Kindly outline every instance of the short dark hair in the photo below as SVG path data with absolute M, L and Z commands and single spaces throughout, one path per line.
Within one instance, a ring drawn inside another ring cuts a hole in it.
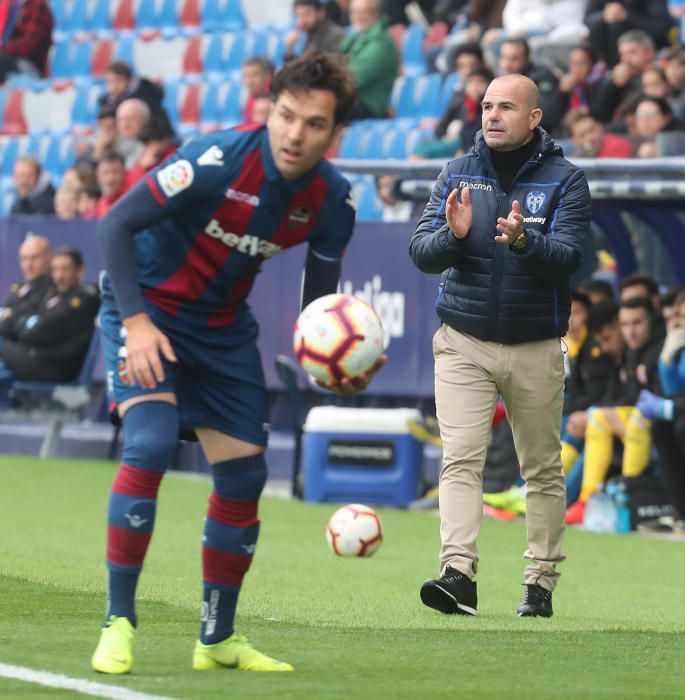
M 530 47 L 528 42 L 526 39 L 519 37 L 511 37 L 505 39 L 501 44 L 518 44 L 522 47 L 524 51 L 524 55 L 527 60 L 530 58 Z
M 98 161 L 97 165 L 104 162 L 118 162 L 125 167 L 125 159 L 120 153 L 113 149 L 107 149 L 103 154 Z
M 273 61 L 269 57 L 263 56 L 252 56 L 244 61 L 243 66 L 258 66 L 264 72 L 273 75 L 275 68 Z
M 464 82 L 469 79 L 473 77 L 480 77 L 484 79 L 488 84 L 495 79 L 495 74 L 490 69 L 485 66 L 481 66 L 473 69 L 464 79 Z
M 650 299 L 645 297 L 632 297 L 625 300 L 620 303 L 620 308 L 633 309 L 641 308 L 645 310 L 648 316 L 652 316 L 654 312 L 654 307 Z
M 109 118 L 116 119 L 116 108 L 114 105 L 106 104 L 101 106 L 97 114 L 96 119 L 99 120 Z
M 675 286 L 670 288 L 659 297 L 659 302 L 660 308 L 675 306 L 677 297 L 685 292 L 685 287 L 681 286 Z
M 598 302 L 590 307 L 588 314 L 588 319 L 587 323 L 588 333 L 592 335 L 598 333 L 604 328 L 615 324 L 618 320 L 618 315 L 619 307 L 614 301 L 608 300 Z
M 107 73 L 111 73 L 120 77 L 126 78 L 128 80 L 132 79 L 132 70 L 129 64 L 123 61 L 113 61 L 107 68 L 105 72 Z
M 586 310 L 590 309 L 592 305 L 589 295 L 579 290 L 575 289 L 571 291 L 571 302 L 579 302 L 584 306 Z
M 636 104 L 636 109 L 643 102 L 650 102 L 656 105 L 662 116 L 673 117 L 673 110 L 667 99 L 662 97 L 650 97 L 642 95 Z
M 320 0 L 294 0 L 293 7 L 301 6 L 305 6 L 312 7 L 320 11 L 324 7 Z
M 53 252 L 53 259 L 62 256 L 71 258 L 74 265 L 78 268 L 82 268 L 84 263 L 82 253 L 78 249 L 68 246 L 64 246 L 59 248 Z
M 101 196 L 101 192 L 99 188 L 96 183 L 89 183 L 83 186 L 79 191 L 79 196 L 83 194 L 93 199 L 99 199 Z
M 484 61 L 484 56 L 482 47 L 477 42 L 464 42 L 466 43 L 459 44 L 454 51 L 452 63 L 455 63 L 458 57 L 463 54 L 469 54 L 475 56 L 483 65 Z
M 334 93 L 336 100 L 336 106 L 334 116 L 335 126 L 349 122 L 350 113 L 355 101 L 356 93 L 352 76 L 349 70 L 338 56 L 326 53 L 318 49 L 307 50 L 303 55 L 287 63 L 275 75 L 271 88 L 272 100 L 277 100 L 280 94 L 285 91 L 295 94 L 312 90 L 328 90 Z
M 597 62 L 598 58 L 595 49 L 590 45 L 586 43 L 582 43 L 574 46 L 570 48 L 568 52 L 569 56 L 572 51 L 583 51 L 588 57 L 593 65 Z
M 630 274 L 622 278 L 619 284 L 619 291 L 621 292 L 628 287 L 641 285 L 645 287 L 650 296 L 659 294 L 659 289 L 658 284 L 654 276 L 648 273 L 641 273 L 639 272 Z
M 577 288 L 578 291 L 583 292 L 589 296 L 592 295 L 598 295 L 602 296 L 607 300 L 614 300 L 614 291 L 612 286 L 608 281 L 601 279 L 590 278 L 581 283 Z
M 172 139 L 175 135 L 167 119 L 160 115 L 155 115 L 148 120 L 143 126 L 138 136 L 138 140 L 144 144 L 157 140 Z

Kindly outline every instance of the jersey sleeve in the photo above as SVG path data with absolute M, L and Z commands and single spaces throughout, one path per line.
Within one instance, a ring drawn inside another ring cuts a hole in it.
M 227 152 L 230 148 L 230 143 L 217 144 L 211 134 L 194 138 L 185 144 L 146 176 L 146 184 L 153 196 L 160 205 L 172 211 L 179 210 L 197 201 L 207 197 L 207 193 L 221 186 L 227 179 L 225 166 L 229 159 Z
M 348 181 L 340 177 L 341 182 L 337 183 L 328 194 L 318 223 L 309 238 L 310 247 L 314 254 L 326 260 L 340 260 L 353 233 L 356 213 L 352 194 Z

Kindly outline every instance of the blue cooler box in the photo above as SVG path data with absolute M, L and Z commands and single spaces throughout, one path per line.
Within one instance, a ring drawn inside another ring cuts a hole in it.
M 421 413 L 416 409 L 371 409 L 324 406 L 313 408 L 308 414 L 304 428 L 303 457 L 304 485 L 304 499 L 311 502 L 360 502 L 369 504 L 405 507 L 419 495 L 419 479 L 422 461 L 422 444 L 409 433 L 407 425 L 408 420 L 421 420 Z

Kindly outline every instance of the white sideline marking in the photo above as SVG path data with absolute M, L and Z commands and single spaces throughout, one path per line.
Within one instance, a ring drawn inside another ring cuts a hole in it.
M 0 677 L 8 678 L 58 689 L 69 689 L 87 695 L 115 700 L 175 700 L 165 696 L 153 695 L 128 689 L 77 678 L 72 678 L 64 675 L 35 670 L 31 668 L 0 663 Z

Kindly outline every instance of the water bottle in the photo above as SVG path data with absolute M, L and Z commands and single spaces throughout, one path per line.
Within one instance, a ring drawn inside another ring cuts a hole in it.
M 616 492 L 614 497 L 617 510 L 617 532 L 622 533 L 627 533 L 631 531 L 631 517 L 629 505 L 629 498 L 626 487 L 624 482 L 620 482 L 617 486 Z
M 599 491 L 589 497 L 586 506 L 583 522 L 583 526 L 588 530 L 599 532 L 616 532 L 617 528 L 617 508 L 616 503 L 612 495 L 606 491 Z M 608 490 L 610 493 L 611 489 L 609 486 Z

